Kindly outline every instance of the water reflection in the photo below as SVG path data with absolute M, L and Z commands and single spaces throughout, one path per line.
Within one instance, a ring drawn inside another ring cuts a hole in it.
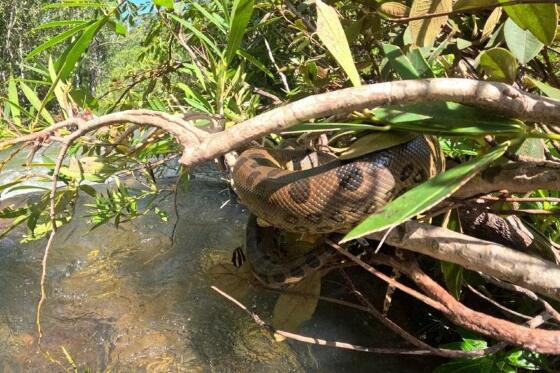
M 15 239 L 17 232 L 0 242 L 0 353 L 0 372 L 63 370 L 56 361 L 69 368 L 60 346 L 65 347 L 82 370 L 119 372 L 132 371 L 177 372 L 243 372 L 358 371 L 377 372 L 429 371 L 433 366 L 428 358 L 389 357 L 322 348 L 296 343 L 276 343 L 239 310 L 210 290 L 211 279 L 206 271 L 214 264 L 229 261 L 233 249 L 241 244 L 246 213 L 240 205 L 230 203 L 222 206 L 229 196 L 223 185 L 193 180 L 188 191 L 182 190 L 178 198 L 179 221 L 173 246 L 170 237 L 173 226 L 150 214 L 118 228 L 106 225 L 89 232 L 84 218 L 78 218 L 59 231 L 49 260 L 48 299 L 43 312 L 44 352 L 38 350 L 35 329 L 35 309 L 38 298 L 38 276 L 44 241 L 20 246 Z M 321 303 L 313 320 L 302 330 L 304 334 L 359 343 L 371 346 L 384 346 L 398 339 L 388 337 L 388 332 L 363 316 L 339 307 Z M 275 294 L 251 293 L 245 303 L 256 308 L 263 317 L 271 316 Z M 167 198 L 162 206 L 174 221 L 172 198 Z M 78 217 L 86 215 L 81 206 L 76 213 Z

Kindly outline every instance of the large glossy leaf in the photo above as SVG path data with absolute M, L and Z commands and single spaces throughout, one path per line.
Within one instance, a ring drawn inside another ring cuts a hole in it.
M 425 46 L 432 46 L 441 30 L 441 27 L 447 22 L 448 16 L 441 16 L 412 21 L 409 23 L 412 40 L 413 45 L 422 47 Z M 410 17 L 421 16 L 428 14 L 446 12 L 451 11 L 452 7 L 452 0 L 414 0 L 409 14 Z
M 9 98 L 8 104 L 10 107 L 10 111 L 13 122 L 18 126 L 21 126 L 21 120 L 20 115 L 21 113 L 19 107 L 20 107 L 16 83 L 13 77 L 14 76 L 10 76 L 8 83 L 8 100 Z
M 72 36 L 85 29 L 90 25 L 94 23 L 94 21 L 90 22 L 84 23 L 78 25 L 52 37 L 44 43 L 40 45 L 31 51 L 26 57 L 27 61 L 43 51 L 48 49 L 66 40 Z
M 479 63 L 478 67 L 487 74 L 491 81 L 492 80 L 509 83 L 513 83 L 517 73 L 517 62 L 514 56 L 507 50 L 503 48 L 492 48 L 481 53 L 478 58 Z
M 365 236 L 369 234 L 393 227 L 427 210 L 452 194 L 483 169 L 503 155 L 510 143 L 504 143 L 489 152 L 470 161 L 459 165 L 423 183 L 407 192 L 391 202 L 379 211 L 371 215 L 349 232 L 341 241 L 341 243 Z
M 350 48 L 343 28 L 335 9 L 319 0 L 316 0 L 317 12 L 317 34 L 325 46 L 345 72 L 354 86 L 360 86 L 361 83 L 359 74 L 354 62 Z
M 504 35 L 508 48 L 521 64 L 526 64 L 535 57 L 536 57 L 544 46 L 529 30 L 523 30 L 510 18 L 508 18 L 504 27 Z
M 527 127 L 521 122 L 515 119 L 511 119 L 498 116 L 483 110 L 451 102 L 436 102 L 432 103 L 423 103 L 401 106 L 394 106 L 377 108 L 373 110 L 375 119 L 389 125 L 389 129 L 396 129 L 435 134 L 445 136 L 479 136 L 487 134 L 502 135 L 524 135 L 527 131 Z
M 233 5 L 230 28 L 228 37 L 228 41 L 226 49 L 226 62 L 229 64 L 237 52 L 240 48 L 241 42 L 244 35 L 253 12 L 254 4 L 254 0 L 235 0 Z
M 531 31 L 537 39 L 546 45 L 550 45 L 554 40 L 556 34 L 558 19 L 556 5 L 552 3 L 548 4 L 524 4 L 504 6 L 504 10 L 508 15 L 521 29 Z M 507 0 L 497 0 L 501 3 L 510 2 Z
M 25 96 L 34 108 L 38 111 L 38 115 L 42 116 L 44 120 L 50 124 L 54 124 L 54 120 L 48 111 L 44 107 L 34 91 L 28 86 L 24 82 L 20 82 L 20 87 Z

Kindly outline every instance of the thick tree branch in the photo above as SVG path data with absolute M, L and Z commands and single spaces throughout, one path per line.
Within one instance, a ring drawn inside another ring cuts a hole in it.
M 224 153 L 235 149 L 250 141 L 274 132 L 279 132 L 296 124 L 317 118 L 380 106 L 421 102 L 444 101 L 451 101 L 474 106 L 524 120 L 539 122 L 546 124 L 554 124 L 560 122 L 560 101 L 526 93 L 511 86 L 501 83 L 449 78 L 443 79 L 407 80 L 374 84 L 334 91 L 308 97 L 269 111 L 243 122 L 236 126 L 210 136 L 199 145 L 186 148 L 180 162 L 189 167 L 215 158 Z
M 385 242 L 397 247 L 427 255 L 442 260 L 458 264 L 468 269 L 481 272 L 521 286 L 543 295 L 560 300 L 560 267 L 549 261 L 520 252 L 499 244 L 479 239 L 439 227 L 421 223 L 410 221 L 395 228 L 387 235 Z M 377 232 L 367 237 L 379 240 L 384 236 L 385 232 Z

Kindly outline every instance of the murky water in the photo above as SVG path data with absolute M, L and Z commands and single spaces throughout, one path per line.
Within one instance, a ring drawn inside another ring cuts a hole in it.
M 319 371 L 385 372 L 430 371 L 434 366 L 433 358 L 382 356 L 308 345 L 296 342 L 277 343 L 241 311 L 211 290 L 212 279 L 207 270 L 214 264 L 229 261 L 234 248 L 242 244 L 246 213 L 240 205 L 231 202 L 224 205 L 230 196 L 223 184 L 205 182 L 194 179 L 177 195 L 179 217 L 174 244 L 170 239 L 174 219 L 172 198 L 166 198 L 161 208 L 169 212 L 170 222 L 165 223 L 152 214 L 119 226 L 105 225 L 91 231 L 86 223 L 84 207 L 77 208 L 76 219 L 59 231 L 49 259 L 48 274 L 48 299 L 43 311 L 42 326 L 45 334 L 39 349 L 35 324 L 35 309 L 39 296 L 39 277 L 44 241 L 23 245 L 17 242 L 17 232 L 0 241 L 0 372 L 59 371 L 72 367 L 61 350 L 64 346 L 81 371 L 143 372 L 286 372 Z M 301 334 L 377 347 L 398 347 L 404 345 L 388 331 L 364 315 L 330 304 L 320 303 L 314 318 L 303 327 Z M 266 318 L 270 317 L 276 295 L 254 291 L 244 302 Z

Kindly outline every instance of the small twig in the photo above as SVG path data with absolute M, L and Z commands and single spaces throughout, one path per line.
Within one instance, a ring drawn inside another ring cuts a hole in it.
M 290 92 L 291 91 L 286 77 L 277 64 L 270 46 L 266 38 L 264 38 L 264 42 L 270 59 L 277 71 L 284 86 L 284 88 L 286 92 Z
M 480 199 L 488 201 L 494 201 L 515 202 L 541 202 L 560 203 L 560 198 L 556 197 L 518 197 L 500 196 L 496 196 L 489 195 L 485 196 L 481 196 L 474 199 Z
M 502 215 L 541 215 L 556 216 L 560 216 L 560 210 L 555 210 L 533 209 L 506 209 L 502 210 L 498 209 L 488 209 L 487 211 L 495 214 Z
M 482 273 L 479 273 L 485 280 L 497 286 L 508 290 L 517 292 L 523 294 L 533 301 L 540 303 L 551 316 L 556 320 L 560 322 L 560 312 L 556 311 L 550 304 L 535 293 L 530 290 L 514 284 L 509 283 L 487 275 Z
M 262 320 L 258 315 L 250 311 L 247 307 L 237 300 L 215 286 L 211 286 L 212 289 L 236 305 L 251 317 L 257 325 L 265 329 L 271 333 L 280 335 L 290 339 L 306 343 L 331 347 L 346 349 L 356 351 L 383 354 L 421 355 L 429 355 L 433 353 L 428 350 L 420 350 L 381 348 L 376 348 L 368 347 L 342 342 L 332 341 L 311 337 L 301 335 L 281 330 L 276 329 Z
M 441 303 L 437 302 L 421 293 L 402 284 L 392 278 L 377 270 L 373 267 L 366 263 L 356 256 L 355 256 L 330 239 L 326 239 L 325 242 L 350 259 L 372 274 L 378 277 L 392 286 L 393 286 L 421 301 L 434 308 L 441 311 L 445 308 Z

